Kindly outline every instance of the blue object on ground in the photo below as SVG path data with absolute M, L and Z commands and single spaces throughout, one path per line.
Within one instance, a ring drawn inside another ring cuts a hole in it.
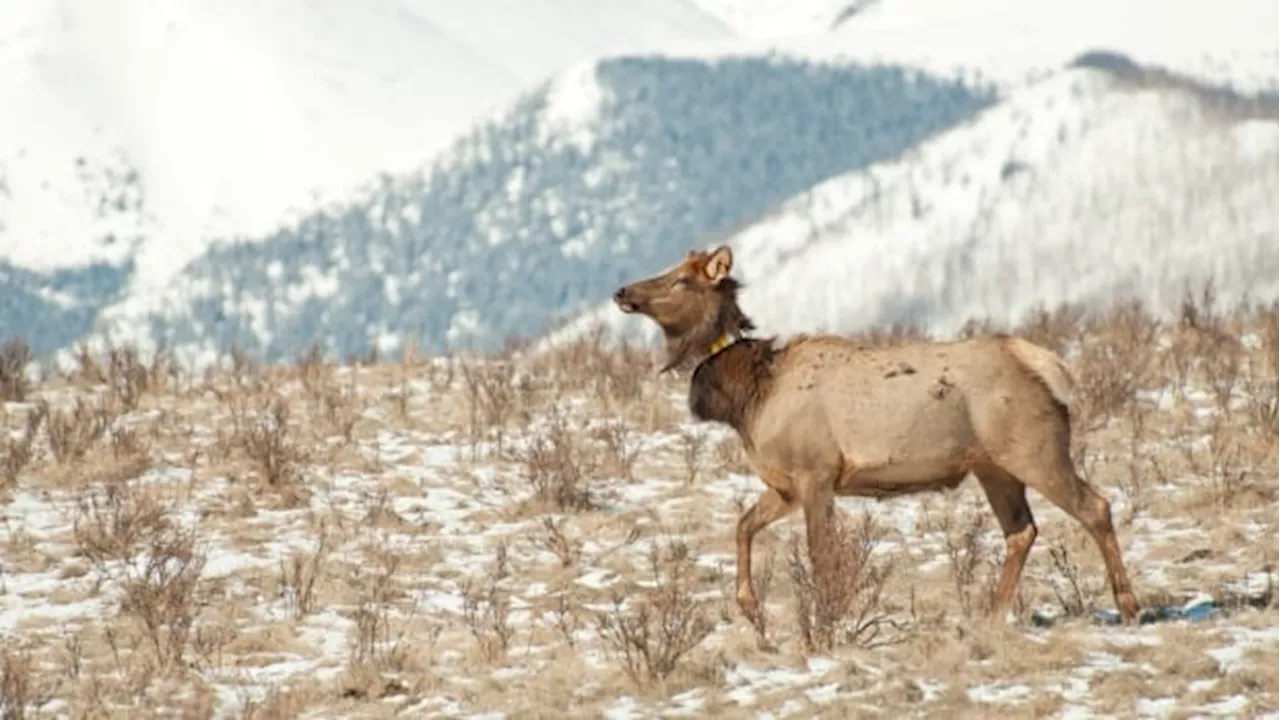
M 1139 615 L 1138 622 L 1142 625 L 1175 620 L 1185 620 L 1193 622 L 1205 621 L 1219 614 L 1221 610 L 1211 598 L 1200 596 L 1181 606 L 1173 605 L 1163 605 L 1144 608 Z M 1121 614 L 1113 609 L 1104 609 L 1093 612 L 1093 621 L 1097 624 L 1115 626 L 1121 625 L 1123 620 Z M 1030 617 L 1032 625 L 1039 627 L 1052 627 L 1062 616 L 1034 610 Z

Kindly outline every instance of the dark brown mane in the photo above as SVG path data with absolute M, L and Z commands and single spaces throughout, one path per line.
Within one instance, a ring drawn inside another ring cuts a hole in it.
M 777 353 L 773 338 L 763 339 L 742 339 L 700 363 L 692 374 L 688 400 L 691 413 L 700 420 L 724 423 L 732 427 L 746 440 L 746 425 L 758 406 L 768 395 L 772 387 L 774 359 Z

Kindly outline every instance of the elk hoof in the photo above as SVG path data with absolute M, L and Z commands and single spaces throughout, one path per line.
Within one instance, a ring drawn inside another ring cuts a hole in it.
M 1123 619 L 1124 625 L 1130 625 L 1135 624 L 1138 620 L 1141 608 L 1132 592 L 1125 592 L 1119 594 L 1116 598 L 1117 605 Z

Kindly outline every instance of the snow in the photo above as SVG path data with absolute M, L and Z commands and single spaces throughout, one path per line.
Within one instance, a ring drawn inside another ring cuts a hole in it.
M 816 34 L 829 30 L 843 16 L 846 9 L 871 4 L 864 0 L 692 0 L 708 14 L 721 19 L 741 37 L 760 39 Z
M 799 18 L 825 18 L 836 3 L 808 0 L 791 5 L 796 15 L 781 19 L 783 0 L 701 0 L 704 7 L 715 7 L 753 39 L 734 45 L 719 45 L 714 52 L 729 54 L 774 51 L 814 58 L 877 61 L 920 68 L 942 74 L 979 73 L 983 80 L 1015 87 L 1045 76 L 1086 53 L 1103 50 L 1125 54 L 1138 64 L 1158 66 L 1216 84 L 1228 84 L 1240 89 L 1276 89 L 1280 49 L 1275 30 L 1280 23 L 1280 7 L 1264 0 L 1227 0 L 1212 7 L 1187 3 L 1170 4 L 1153 0 L 1134 0 L 1120 4 L 1099 0 L 1063 3 L 1040 0 L 975 0 L 959 3 L 948 0 L 885 0 L 841 3 L 845 7 L 861 4 L 862 8 L 830 32 L 816 32 L 816 23 Z
M 1227 674 L 1264 672 L 1277 644 L 1271 610 L 1236 608 L 1179 635 L 1178 623 L 1127 628 L 1089 626 L 1075 617 L 1048 629 L 1014 626 L 1025 644 L 997 637 L 995 661 L 1013 665 L 1016 679 L 989 659 L 964 662 L 962 677 L 934 678 L 945 665 L 921 664 L 921 657 L 971 634 L 970 619 L 942 615 L 904 640 L 917 646 L 871 650 L 840 648 L 822 656 L 805 652 L 790 623 L 793 593 L 774 594 L 768 601 L 781 651 L 757 652 L 755 634 L 732 610 L 734 491 L 761 488 L 758 479 L 706 464 L 695 483 L 684 482 L 680 447 L 671 440 L 690 428 L 679 381 L 646 377 L 640 402 L 631 406 L 591 398 L 592 390 L 561 388 L 523 365 L 531 420 L 515 419 L 505 428 L 511 448 L 528 441 L 551 405 L 573 414 L 584 429 L 609 409 L 645 442 L 635 481 L 621 483 L 606 472 L 590 471 L 587 481 L 603 504 L 597 512 L 541 512 L 527 505 L 532 489 L 518 464 L 485 452 L 468 460 L 464 380 L 440 387 L 405 366 L 334 369 L 331 381 L 349 389 L 365 422 L 352 437 L 351 454 L 377 459 L 376 465 L 324 454 L 331 437 L 297 376 L 266 380 L 294 403 L 298 442 L 312 443 L 302 469 L 307 495 L 298 506 L 271 507 L 277 490 L 262 483 L 251 463 L 238 470 L 232 458 L 176 452 L 173 468 L 159 454 L 175 445 L 186 450 L 193 436 L 212 440 L 230 433 L 227 400 L 211 390 L 229 379 L 216 375 L 206 384 L 148 394 L 146 407 L 117 418 L 154 441 L 156 468 L 135 481 L 115 481 L 126 497 L 140 486 L 162 498 L 177 527 L 199 533 L 210 604 L 201 607 L 195 627 L 201 633 L 233 627 L 239 637 L 184 679 L 208 689 L 219 718 L 289 689 L 327 694 L 307 710 L 318 718 L 369 710 L 379 699 L 342 697 L 343 676 L 352 667 L 358 608 L 376 603 L 388 614 L 390 638 L 428 624 L 443 631 L 403 666 L 381 668 L 406 686 L 396 701 L 414 717 L 504 717 L 519 712 L 510 697 L 534 694 L 571 704 L 566 712 L 606 717 L 704 716 L 726 710 L 760 717 L 812 717 L 828 704 L 857 714 L 859 708 L 945 715 L 950 690 L 996 714 L 1067 700 L 1072 718 L 1107 712 L 1109 678 L 1122 672 L 1154 677 L 1150 663 L 1121 648 L 1159 647 L 1165 638 L 1212 662 L 1186 662 L 1185 692 L 1170 696 L 1167 667 L 1159 681 L 1123 700 L 1141 713 L 1242 715 L 1275 695 L 1246 697 L 1221 680 Z M 61 469 L 39 461 L 15 483 L 0 502 L 0 631 L 36 658 L 37 677 L 55 702 L 73 702 L 75 685 L 48 681 L 69 672 L 70 641 L 94 640 L 101 627 L 130 628 L 121 622 L 120 580 L 91 567 L 77 550 L 77 508 L 101 485 L 88 464 Z M 704 606 L 715 627 L 703 646 L 682 661 L 681 687 L 634 693 L 590 620 L 572 631 L 576 646 L 567 646 L 547 602 L 569 596 L 582 613 L 610 612 L 612 589 L 651 586 L 642 570 L 657 533 L 675 529 L 694 551 L 691 597 Z M 954 592 L 944 570 L 927 571 L 928 561 L 945 553 L 942 535 L 900 519 L 938 510 L 935 500 L 918 497 L 875 503 L 852 501 L 872 509 L 899 549 L 893 576 L 904 578 L 886 608 L 906 624 L 909 585 L 914 616 L 916 582 L 944 581 L 920 596 L 949 608 Z M 486 580 L 498 542 L 508 547 L 512 571 L 503 581 L 516 639 L 501 664 L 476 664 L 461 585 Z M 1185 546 L 1177 508 L 1165 523 L 1136 523 L 1124 532 L 1127 556 L 1136 568 L 1170 565 L 1168 550 Z M 296 615 L 297 592 L 281 579 L 295 552 L 315 552 L 323 521 L 330 553 L 319 575 L 316 605 L 303 618 Z M 380 552 L 395 553 L 405 563 L 391 586 L 396 591 L 378 601 L 362 596 Z M 568 537 L 581 543 L 578 558 L 566 566 L 539 541 L 545 519 L 559 523 Z M 82 662 L 85 681 L 120 682 L 102 646 Z M 1243 588 L 1271 587 L 1250 559 L 1222 569 Z M 756 542 L 777 549 L 804 521 L 798 516 L 779 521 Z M 1032 560 L 1024 586 L 1030 597 L 1044 598 L 1048 562 Z M 1046 539 L 1068 537 L 1065 515 L 1035 510 Z M 1186 586 L 1210 589 L 1222 574 L 1215 566 L 1194 563 Z M 541 677 L 559 671 L 556 664 L 583 660 L 568 691 Z M 1184 593 L 1142 571 L 1143 593 Z M 665 402 L 674 420 L 653 427 L 640 416 Z M 1183 494 L 1203 489 L 1203 479 L 1174 477 L 1172 489 Z M 1055 647 L 1075 661 L 1040 661 L 1035 646 Z M 257 508 L 251 517 L 226 511 L 248 492 Z M 391 508 L 404 522 L 371 523 L 371 510 Z M 151 685 L 149 702 L 172 699 L 167 686 Z M 403 413 L 391 412 L 383 403 L 407 391 Z M 992 640 L 970 640 L 965 653 L 991 648 Z M 785 569 L 775 566 L 774 588 L 785 588 Z M 1275 505 L 1249 510 L 1243 517 L 1270 515 Z M 123 663 L 139 662 L 136 648 L 123 652 Z M 899 687 L 915 687 L 918 699 L 904 699 Z M 1200 406 L 1212 398 L 1200 392 L 1188 401 Z M 970 500 L 985 505 L 977 488 L 969 487 Z M 1235 535 L 1223 535 L 1221 547 L 1235 547 Z M 41 399 L 67 389 L 42 387 Z
M 961 314 L 999 306 L 1008 315 L 1024 309 L 1031 285 L 1047 285 L 1042 301 L 1106 294 L 1131 281 L 1161 301 L 1174 292 L 1182 268 L 1200 268 L 1266 296 L 1275 283 L 1253 286 L 1239 268 L 1268 267 L 1274 255 L 1256 248 L 1274 241 L 1272 189 L 1274 176 L 1259 160 L 1276 154 L 1275 121 L 1243 122 L 1221 133 L 1174 93 L 1104 92 L 1096 73 L 1061 70 L 1084 53 L 1105 51 L 1212 84 L 1274 92 L 1277 86 L 1276 3 L 1228 0 L 1209 11 L 1196 5 L 1008 0 L 656 0 L 649 2 L 455 0 L 278 0 L 272 3 L 121 0 L 110 5 L 22 0 L 0 7 L 0 104 L 23 110 L 0 116 L 0 261 L 43 271 L 98 262 L 137 264 L 124 296 L 87 300 L 47 288 L 34 291 L 51 303 L 90 315 L 113 303 L 102 324 L 121 338 L 146 339 L 146 312 L 174 302 L 175 277 L 217 239 L 257 239 L 315 208 L 340 209 L 382 174 L 412 178 L 478 120 L 502 114 L 520 94 L 550 81 L 542 133 L 557 143 L 590 151 L 609 118 L 610 98 L 596 78 L 598 57 L 652 54 L 705 59 L 775 54 L 829 62 L 888 63 L 996 87 L 1007 99 L 980 127 L 956 129 L 950 150 L 935 141 L 857 178 L 836 178 L 806 195 L 807 209 L 791 209 L 735 239 L 745 253 L 772 253 L 783 276 L 807 287 L 808 267 L 818 267 L 819 323 L 839 328 L 912 313 L 914 287 L 954 307 L 937 323 L 950 328 Z M 1100 206 L 1078 227 L 1060 220 L 1087 200 L 1063 195 L 1073 183 L 1106 194 L 1112 183 L 1131 185 L 1127 198 L 1155 205 L 1206 200 L 1217 209 L 1170 228 L 1178 252 L 1154 269 L 1144 264 L 1169 216 L 1120 217 Z M 991 223 L 997 237 L 973 240 L 1001 249 L 981 262 L 1031 276 L 1026 284 L 996 286 L 960 232 L 978 222 Z M 462 340 L 490 327 L 494 306 L 464 307 L 437 334 Z M 1214 235 L 1234 212 L 1243 259 L 1185 244 L 1193 234 Z M 607 241 L 625 253 L 627 238 L 585 233 L 558 243 L 565 257 L 588 257 Z M 309 274 L 297 301 L 340 295 L 336 274 L 323 269 Z M 1087 260 L 1117 237 L 1133 237 L 1116 272 Z M 1013 158 L 1046 182 L 991 180 Z M 852 218 L 851 204 L 873 202 L 884 184 L 890 199 L 874 201 L 886 219 Z M 612 167 L 603 162 L 582 168 L 590 186 L 609 186 Z M 792 321 L 776 293 L 757 292 L 781 327 Z M 875 268 L 865 285 L 847 293 L 849 264 Z M 493 247 L 512 240 L 478 216 L 478 233 Z M 429 222 L 410 203 L 393 212 L 411 226 Z M 259 311 L 251 326 L 264 333 L 262 314 L 277 311 L 246 300 L 239 306 Z M 515 198 L 527 179 L 512 173 L 501 191 Z M 944 166 L 976 182 L 936 182 Z M 903 217 L 905 200 L 929 213 L 923 221 Z M 646 152 L 640 142 L 613 162 L 622 165 Z M 570 234 L 576 218 L 566 216 L 552 232 Z M 1231 179 L 1228 157 L 1241 164 L 1245 178 Z M 387 347 L 399 340 L 391 330 L 376 336 Z M 410 289 L 387 287 L 391 304 Z M 1194 182 L 1204 172 L 1222 182 Z M 924 255 L 949 256 L 951 266 Z M 1107 176 L 1092 173 L 1105 160 Z
M 500 58 L 504 67 L 527 87 L 544 81 L 548 74 L 588 58 L 602 55 L 689 49 L 734 37 L 730 29 L 720 20 L 685 0 L 647 0 L 643 4 L 618 0 L 557 0 L 553 3 L 522 0 L 401 0 L 402 5 L 431 21 L 449 35 L 457 37 L 486 57 Z
M 548 4 L 506 0 L 461 3 L 425 0 L 218 2 L 123 0 L 109 4 L 24 0 L 3 4 L 0 23 L 0 105 L 23 110 L 0 116 L 0 257 L 36 270 L 101 261 L 120 263 L 137 252 L 136 294 L 158 287 L 217 236 L 264 234 L 296 212 L 349 193 L 379 173 L 403 173 L 419 166 L 479 119 L 562 67 L 610 50 L 649 51 L 730 36 L 724 25 L 678 0 L 608 5 L 587 0 Z M 115 211 L 110 195 L 118 185 L 98 176 L 137 170 L 136 194 L 127 210 Z
M 970 317 L 988 317 L 997 323 L 1015 323 L 1035 306 L 1072 302 L 1100 302 L 1133 293 L 1157 308 L 1172 308 L 1187 288 L 1214 278 L 1224 303 L 1277 297 L 1277 156 L 1280 146 L 1275 120 L 1222 120 L 1181 91 L 1127 89 L 1103 71 L 1076 68 L 1016 93 L 969 124 L 939 135 L 897 160 L 831 179 L 782 204 L 780 210 L 726 239 L 735 250 L 735 274 L 746 283 L 741 302 L 765 334 L 857 330 L 901 321 L 944 335 L 957 331 Z M 553 337 L 572 336 L 595 324 L 636 337 L 653 339 L 655 328 L 604 303 Z
M 594 140 L 592 128 L 600 121 L 603 105 L 606 101 L 606 92 L 596 80 L 596 62 L 584 62 L 576 65 L 553 80 L 547 94 L 547 104 L 542 119 L 545 123 L 543 143 L 549 142 L 552 135 L 561 135 L 577 146 L 584 154 L 590 152 Z
M 875 4 L 849 24 L 847 39 L 865 52 L 897 53 L 903 47 L 937 61 L 986 56 L 994 62 L 1014 55 L 1030 65 L 1060 66 L 1082 52 L 1103 48 L 1131 54 L 1134 60 L 1241 86 L 1251 81 L 1274 88 L 1276 83 L 1277 42 L 1275 30 L 1280 19 L 1276 4 L 1259 0 L 1234 0 L 1215 4 L 1211 11 L 1195 4 L 1143 1 L 1118 4 L 1099 0 L 1065 3 L 1030 3 L 1017 0 L 985 0 L 961 4 L 936 0 L 905 0 Z M 913 42 L 902 42 L 908 33 Z

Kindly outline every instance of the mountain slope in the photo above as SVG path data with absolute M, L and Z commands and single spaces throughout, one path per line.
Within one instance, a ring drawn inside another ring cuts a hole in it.
M 1280 145 L 1275 118 L 1228 114 L 1190 90 L 1165 86 L 1147 88 L 1098 69 L 1079 67 L 1015 94 L 975 119 L 928 142 L 902 158 L 834 178 L 788 200 L 776 213 L 729 237 L 744 282 L 743 305 L 767 335 L 823 330 L 847 332 L 902 323 L 949 335 L 974 316 L 1012 324 L 1036 307 L 1073 301 L 1096 306 L 1135 296 L 1163 312 L 1174 308 L 1184 292 L 1213 280 L 1222 302 L 1273 301 L 1277 296 L 1280 182 L 1275 161 Z M 573 337 L 601 323 L 613 337 L 655 338 L 650 322 L 626 317 L 605 303 L 550 337 L 551 341 Z M 644 271 L 649 274 L 678 259 L 673 253 Z
M 976 0 L 960 10 L 937 0 L 888 0 L 843 7 L 833 29 L 808 36 L 739 41 L 686 0 L 633 4 L 572 0 L 572 6 L 504 1 L 380 0 L 359 6 L 334 0 L 195 6 L 179 0 L 152 14 L 130 0 L 108 11 L 81 4 L 40 4 L 60 11 L 3 25 L 22 31 L 0 39 L 0 64 L 17 57 L 19 71 L 0 78 L 0 86 L 29 84 L 38 123 L 16 114 L 0 119 L 41 142 L 14 150 L 6 183 L 24 188 L 0 206 L 58 232 L 5 234 L 0 249 L 0 308 L 13 309 L 7 323 L 52 350 L 77 339 L 107 305 L 98 329 L 120 338 L 165 339 L 202 351 L 237 342 L 279 357 L 315 339 L 343 354 L 417 337 L 429 347 L 495 345 L 508 333 L 526 336 L 606 295 L 614 281 L 667 259 L 667 252 L 756 219 L 774 204 L 834 175 L 888 160 L 994 101 L 1077 63 L 1140 68 L 1139 80 L 1196 89 L 1204 100 L 1263 90 L 1251 103 L 1275 114 L 1276 41 L 1267 24 L 1276 11 L 1253 0 L 1226 0 L 1205 17 L 1143 1 L 1124 5 Z M 576 48 L 612 58 L 580 63 L 489 119 L 436 163 L 424 164 L 430 127 L 485 91 L 485 76 L 503 88 L 576 56 Z M 84 65 L 97 63 L 110 81 L 76 89 Z M 319 184 L 318 210 L 279 214 Z M 617 55 L 626 42 L 662 45 L 660 56 Z M 141 152 L 118 142 L 118 128 L 144 127 Z M 441 96 L 420 88 L 435 75 L 463 92 Z M 48 327 L 24 319 L 69 316 L 76 320 Z M 415 62 L 424 53 L 454 56 L 436 64 Z M 744 9 L 768 7 L 770 0 L 735 0 Z M 162 113 L 137 110 L 158 97 Z M 205 251 L 214 231 L 225 241 Z M 355 191 L 352 183 L 383 176 Z
M 74 158 L 84 155 L 103 163 L 117 154 L 140 173 L 149 212 L 179 242 L 197 242 L 204 233 L 264 233 L 290 208 L 310 205 L 312 194 L 339 194 L 379 173 L 413 169 L 468 129 L 482 114 L 505 105 L 530 86 L 564 66 L 617 47 L 649 51 L 729 36 L 724 26 L 678 0 L 610 10 L 584 0 L 549 6 L 500 0 L 458 4 L 421 0 L 376 0 L 355 4 L 333 0 L 281 0 L 273 3 L 122 0 L 107 5 L 26 1 L 5 11 L 18 27 L 0 46 L 0 103 L 34 110 L 0 119 L 0 160 L 21 159 L 3 172 L 14 199 L 5 210 L 4 258 L 34 268 L 65 265 L 69 258 L 49 258 L 48 243 L 84 242 L 69 219 L 53 226 L 38 208 L 37 186 L 77 187 Z M 519 33 L 539 40 L 517 44 L 493 35 L 494 18 L 519 21 Z M 11 16 L 25 7 L 25 19 Z
M 417 163 L 437 136 L 461 132 L 477 111 L 519 89 L 515 77 L 426 23 L 403 22 L 393 3 L 373 3 L 360 11 L 334 1 L 305 9 L 302 3 L 245 4 L 149 3 L 127 1 L 106 5 L 43 3 L 46 12 L 4 46 L 6 106 L 30 108 L 31 112 L 7 114 L 2 124 L 4 172 L 12 200 L 5 209 L 5 258 L 35 269 L 102 257 L 83 248 L 104 233 L 93 224 L 95 207 L 55 198 L 60 218 L 42 212 L 41 201 L 54 194 L 73 195 L 80 185 L 76 157 L 107 165 L 117 158 L 137 170 L 147 213 L 177 242 L 199 244 L 201 233 L 268 228 L 289 205 L 307 202 L 313 187 L 332 191 L 369 175 L 400 154 Z M 422 91 L 446 93 L 454 99 L 447 107 L 433 109 Z M 371 135 L 361 148 L 341 141 L 359 131 Z M 411 132 L 405 117 L 418 116 Z
M 764 208 L 827 177 L 892 156 L 983 108 L 992 98 L 962 85 L 892 68 L 818 65 L 763 57 L 709 62 L 655 58 L 617 58 L 579 67 L 527 97 L 502 118 L 477 130 L 425 174 L 386 179 L 366 197 L 312 216 L 259 242 L 217 248 L 195 263 L 162 296 L 135 298 L 104 315 L 104 328 L 113 335 L 208 351 L 224 349 L 234 342 L 270 357 L 284 357 L 315 340 L 344 355 L 381 344 L 386 350 L 410 335 L 427 348 L 498 346 L 507 334 L 530 335 L 541 330 L 557 309 L 572 309 L 605 294 L 618 280 L 658 262 L 702 236 L 748 221 Z
M 651 51 L 729 38 L 727 28 L 682 0 L 659 0 L 638 5 L 572 0 L 553 4 L 492 0 L 461 3 L 432 0 L 274 0 L 269 3 L 124 0 L 107 4 L 41 0 L 0 2 L 0 104 L 10 111 L 0 114 L 0 304 L 8 313 L 0 330 L 42 331 L 36 342 L 47 349 L 72 341 L 88 328 L 81 322 L 46 325 L 38 319 L 61 317 L 70 306 L 89 317 L 121 291 L 144 297 L 165 285 L 216 236 L 260 237 L 323 200 L 346 195 L 381 172 L 403 172 L 419 167 L 493 109 L 505 107 L 535 82 L 566 65 L 614 48 Z M 520 43 L 497 33 L 513 23 L 529 41 Z

